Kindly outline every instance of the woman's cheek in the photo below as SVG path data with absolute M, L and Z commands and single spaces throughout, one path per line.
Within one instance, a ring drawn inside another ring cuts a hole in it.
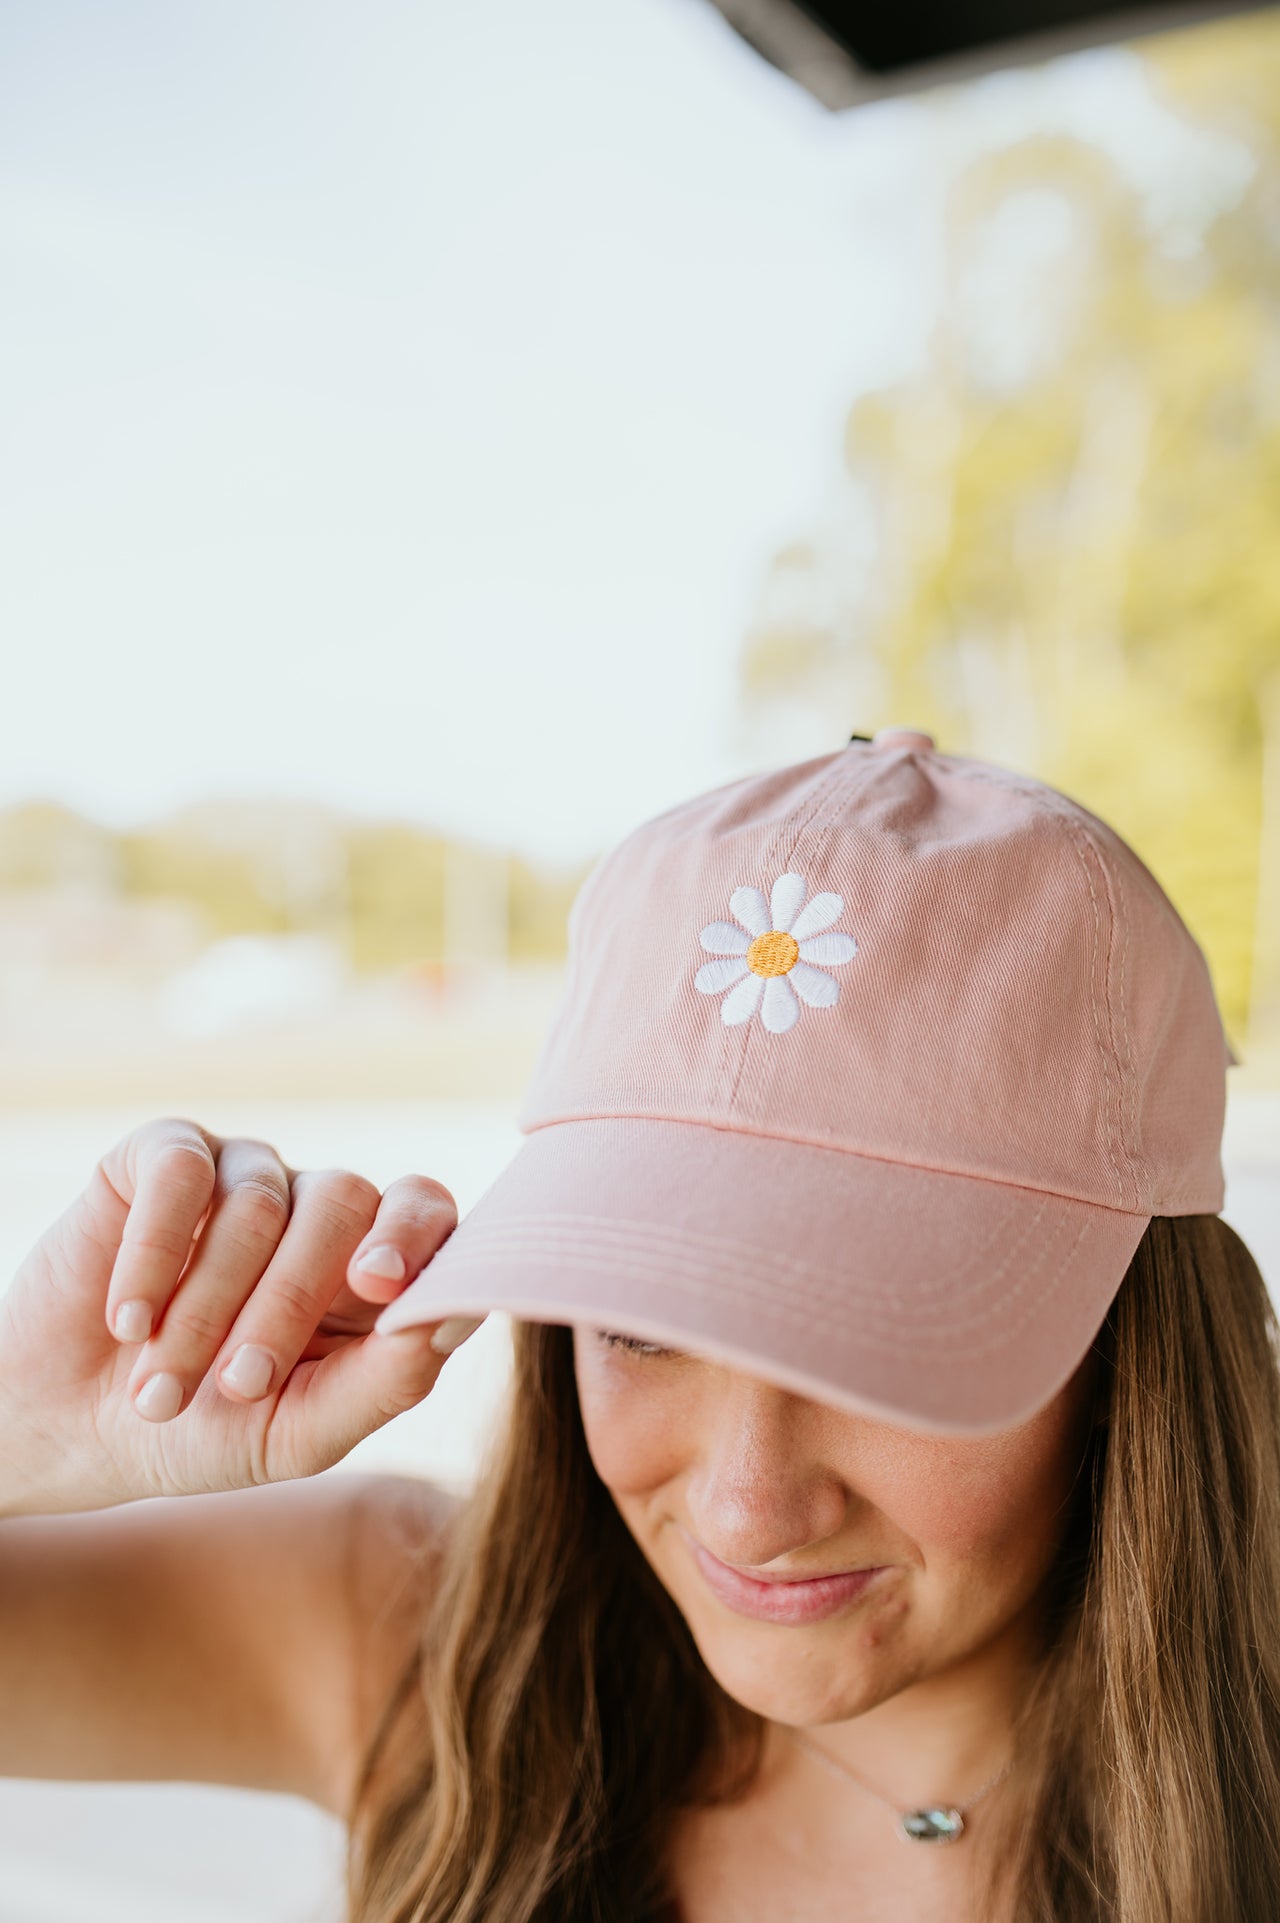
M 943 1438 L 919 1442 L 913 1461 L 877 1483 L 873 1498 L 919 1548 L 926 1571 L 987 1572 L 987 1578 L 1018 1592 L 1052 1553 L 1060 1531 L 1065 1467 L 1043 1432 L 949 1445 Z

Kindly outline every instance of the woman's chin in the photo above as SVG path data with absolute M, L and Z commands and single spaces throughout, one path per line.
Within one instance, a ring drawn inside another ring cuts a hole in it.
M 814 1663 L 811 1653 L 797 1658 L 780 1649 L 772 1660 L 762 1654 L 758 1643 L 754 1650 L 731 1650 L 720 1643 L 698 1644 L 706 1666 L 723 1689 L 740 1704 L 771 1721 L 794 1727 L 806 1727 L 856 1717 L 897 1692 L 900 1683 L 884 1674 L 853 1670 L 848 1665 Z

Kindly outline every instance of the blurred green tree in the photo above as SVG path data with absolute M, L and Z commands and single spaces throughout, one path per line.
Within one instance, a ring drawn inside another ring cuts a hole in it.
M 1208 130 L 1199 161 L 1143 193 L 1100 150 L 1071 137 L 1046 134 L 979 155 L 951 182 L 946 281 L 927 371 L 903 386 L 858 397 L 846 424 L 847 490 L 832 534 L 780 553 L 740 662 L 746 715 L 817 717 L 828 745 L 831 715 L 863 733 L 890 722 L 927 728 L 944 748 L 1009 762 L 1052 782 L 1115 825 L 1157 875 L 1205 949 L 1228 1030 L 1237 1041 L 1280 1012 L 1280 97 L 1280 15 L 1270 12 L 1137 43 L 1154 91 L 1189 124 Z M 799 735 L 796 752 L 822 751 Z
M 570 865 L 532 862 L 504 848 L 462 841 L 408 821 L 352 822 L 321 807 L 299 802 L 242 799 L 200 803 L 145 826 L 119 832 L 53 802 L 28 802 L 0 810 L 0 895 L 82 895 L 184 904 L 207 940 L 239 935 L 325 934 L 336 943 L 361 974 L 419 968 L 466 968 L 474 963 L 556 964 L 564 957 L 568 910 L 591 861 Z

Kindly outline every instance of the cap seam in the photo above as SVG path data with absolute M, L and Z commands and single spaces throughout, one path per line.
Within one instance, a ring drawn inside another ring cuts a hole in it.
M 1121 1138 L 1133 1170 L 1138 1193 L 1151 1193 L 1153 1186 L 1151 1170 L 1140 1139 L 1140 1120 L 1137 1107 L 1137 1066 L 1128 1019 L 1125 986 L 1125 972 L 1131 927 L 1123 880 L 1122 863 L 1115 863 L 1114 874 L 1103 860 L 1104 873 L 1115 882 L 1123 928 L 1120 950 L 1117 998 L 1125 1049 L 1125 1061 L 1128 1072 L 1125 1088 L 1128 1099 L 1128 1116 L 1127 1127 L 1123 1107 L 1121 1117 Z
M 1140 1202 L 1135 1207 L 1029 1181 L 1014 1181 L 1005 1175 L 988 1175 L 981 1172 L 916 1161 L 866 1148 L 760 1127 L 740 1118 L 731 1121 L 702 1115 L 691 1116 L 664 1111 L 613 1109 L 606 1112 L 567 1110 L 544 1115 L 521 1131 L 527 1136 L 541 1129 L 584 1121 L 638 1121 L 681 1124 L 696 1128 L 714 1128 L 729 1134 L 744 1134 L 756 1139 L 788 1142 L 801 1146 L 951 1177 L 958 1180 L 985 1182 L 999 1188 L 1017 1188 L 1123 1214 L 1150 1214 L 1156 1212 Z
M 759 869 L 763 871 L 780 859 L 779 851 L 789 833 L 790 839 L 785 859 L 789 866 L 802 835 L 809 826 L 823 819 L 833 803 L 847 771 L 844 750 L 833 750 L 830 766 L 817 784 L 816 794 L 811 795 L 808 810 L 795 823 L 784 817 L 756 857 Z M 754 1032 L 758 1023 L 745 1022 L 742 1044 L 725 1103 L 727 1114 L 734 1114 L 743 1075 L 753 1050 Z
M 1062 815 L 1073 838 L 1084 843 L 1092 852 L 1102 875 L 1111 916 L 1108 937 L 1108 948 L 1103 977 L 1104 991 L 1109 990 L 1112 976 L 1112 958 L 1118 944 L 1120 956 L 1120 975 L 1116 996 L 1123 997 L 1123 971 L 1126 945 L 1112 888 L 1113 875 L 1102 848 L 1082 821 L 1064 808 Z M 1117 1072 L 1119 1097 L 1116 1112 L 1116 1134 L 1119 1148 L 1127 1167 L 1135 1196 L 1141 1193 L 1138 1170 L 1127 1139 L 1125 1123 L 1125 1103 L 1131 1080 L 1127 1080 L 1117 1041 L 1115 1011 L 1111 994 L 1103 992 L 1111 1055 Z M 1122 1003 L 1121 1020 L 1127 1034 Z
M 1122 1100 L 1123 1080 L 1118 1060 L 1110 1062 L 1099 1019 L 1097 976 L 1100 945 L 1100 918 L 1097 894 L 1088 862 L 1076 839 L 1074 822 L 1066 808 L 1060 809 L 1050 803 L 1048 790 L 1014 774 L 1003 783 L 993 782 L 985 768 L 972 764 L 955 770 L 961 777 L 984 782 L 991 786 L 1011 786 L 1041 814 L 1066 829 L 1070 845 L 1084 873 L 1093 912 L 1093 945 L 1090 959 L 1089 988 L 1096 1049 L 1104 1080 L 1107 1151 L 1115 1177 L 1121 1208 L 1125 1201 L 1125 1180 L 1116 1159 L 1116 1129 L 1118 1118 L 1118 1095 Z M 1114 1065 L 1118 1086 L 1117 1094 L 1112 1094 L 1112 1069 Z M 1121 1151 L 1129 1158 L 1122 1142 Z M 1133 1188 L 1137 1194 L 1136 1175 Z

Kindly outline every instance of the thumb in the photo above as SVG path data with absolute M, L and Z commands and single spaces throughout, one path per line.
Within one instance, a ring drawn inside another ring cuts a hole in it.
M 277 1416 L 288 1415 L 290 1455 L 307 1457 L 318 1467 L 328 1467 L 346 1455 L 359 1441 L 424 1400 L 433 1388 L 447 1358 L 432 1347 L 431 1338 L 440 1324 L 427 1322 L 385 1335 L 372 1330 L 361 1338 L 343 1344 L 313 1364 L 311 1372 L 297 1384 L 301 1393 L 296 1407 L 289 1407 L 291 1383 L 282 1391 Z

